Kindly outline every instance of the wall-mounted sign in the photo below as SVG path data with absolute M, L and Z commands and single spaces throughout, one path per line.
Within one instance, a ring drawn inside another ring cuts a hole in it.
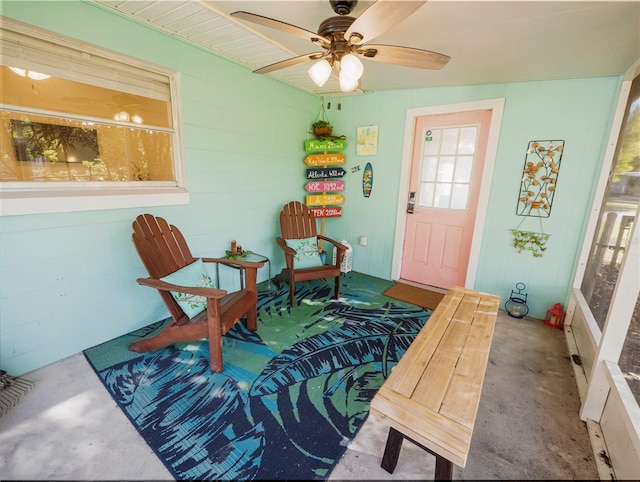
M 307 169 L 307 179 L 313 179 L 336 178 L 340 178 L 345 176 L 346 172 L 343 168 L 313 168 L 311 169 Z
M 344 181 L 311 181 L 305 184 L 305 188 L 307 192 L 316 193 L 333 192 L 344 191 Z
M 340 153 L 338 154 L 316 154 L 307 156 L 304 161 L 306 165 L 311 166 L 315 166 L 338 165 L 345 164 L 345 155 Z
M 326 207 L 320 208 L 311 207 L 309 210 L 315 218 L 330 218 L 341 217 L 342 209 L 341 207 Z
M 346 148 L 346 141 L 341 139 L 335 140 L 323 140 L 312 139 L 308 140 L 305 140 L 305 152 L 330 152 L 340 151 Z
M 339 194 L 324 194 L 320 195 L 312 195 L 306 196 L 306 206 L 317 206 L 334 205 L 338 205 L 343 203 L 345 199 L 343 195 Z

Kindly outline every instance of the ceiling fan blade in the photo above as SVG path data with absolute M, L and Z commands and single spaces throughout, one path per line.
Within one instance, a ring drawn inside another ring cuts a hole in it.
M 318 34 L 296 26 L 277 20 L 267 17 L 242 11 L 237 11 L 230 14 L 232 16 L 244 20 L 265 26 L 312 41 L 315 39 L 321 39 L 330 44 L 330 40 Z
M 449 56 L 442 54 L 425 50 L 408 47 L 386 45 L 368 44 L 359 48 L 358 52 L 366 58 L 375 61 L 403 66 L 417 68 L 438 70 L 444 67 L 450 60 Z
M 344 34 L 344 38 L 348 40 L 356 33 L 362 40 L 351 42 L 354 44 L 359 44 L 363 42 L 368 41 L 380 35 L 408 17 L 421 7 L 427 1 L 385 0 L 378 0 L 373 4 L 358 17 Z
M 288 67 L 310 60 L 316 60 L 324 56 L 326 54 L 319 52 L 317 53 L 307 54 L 295 57 L 282 61 L 271 64 L 258 69 L 253 72 L 259 74 L 264 74 Z

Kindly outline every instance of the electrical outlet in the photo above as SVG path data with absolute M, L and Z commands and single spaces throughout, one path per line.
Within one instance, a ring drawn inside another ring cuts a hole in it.
M 368 240 L 369 239 L 365 236 L 361 236 L 360 239 L 360 245 L 363 246 L 367 246 Z

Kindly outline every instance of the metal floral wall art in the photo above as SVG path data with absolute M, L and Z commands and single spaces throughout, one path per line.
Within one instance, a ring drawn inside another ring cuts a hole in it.
M 564 140 L 548 140 L 544 141 L 530 141 L 526 153 L 516 214 L 520 216 L 528 216 L 546 218 L 550 217 L 564 146 Z

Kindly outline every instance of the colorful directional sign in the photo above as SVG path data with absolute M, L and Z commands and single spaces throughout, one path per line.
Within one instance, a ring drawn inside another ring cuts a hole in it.
M 317 168 L 307 169 L 307 179 L 317 179 L 336 178 L 340 178 L 345 176 L 346 172 L 343 168 L 337 167 L 339 168 Z
M 333 152 L 340 151 L 346 148 L 346 141 L 341 139 L 335 140 L 322 140 L 313 139 L 309 140 L 305 140 L 305 152 Z
M 324 194 L 320 195 L 312 195 L 306 196 L 306 206 L 317 206 L 334 205 L 338 205 L 343 203 L 345 199 L 343 195 L 339 194 Z
M 310 207 L 309 210 L 315 218 L 332 218 L 341 217 L 342 207 L 326 207 L 322 208 Z
M 344 191 L 344 181 L 311 181 L 305 184 L 305 188 L 307 192 L 318 193 Z
M 335 153 L 333 154 L 315 154 L 307 156 L 304 161 L 306 165 L 311 166 L 317 166 L 338 165 L 345 164 L 345 155 L 341 153 Z

